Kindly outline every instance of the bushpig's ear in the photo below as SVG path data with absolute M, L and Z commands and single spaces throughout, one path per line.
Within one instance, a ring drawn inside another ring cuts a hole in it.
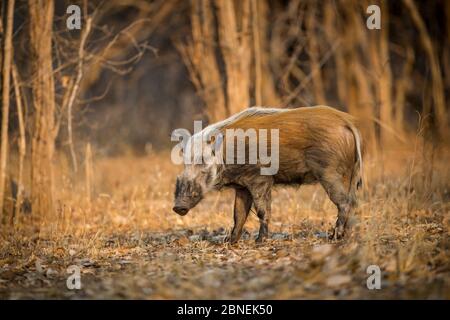
M 212 155 L 214 156 L 218 153 L 220 152 L 222 145 L 223 141 L 223 137 L 222 133 L 218 132 L 211 136 L 210 143 L 211 141 Z
M 178 144 L 180 145 L 182 150 L 180 151 L 184 152 L 185 149 L 188 142 L 191 137 L 191 136 L 190 132 L 186 129 L 182 129 L 178 128 L 178 129 L 173 130 L 170 136 L 172 142 L 173 141 L 179 142 Z

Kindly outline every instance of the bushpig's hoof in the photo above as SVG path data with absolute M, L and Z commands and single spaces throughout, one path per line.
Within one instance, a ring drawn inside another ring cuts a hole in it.
M 329 238 L 330 241 L 334 240 L 336 241 L 341 239 L 344 237 L 344 233 L 345 233 L 344 227 L 340 226 L 338 226 L 334 228 L 330 231 Z
M 268 236 L 267 234 L 259 234 L 255 240 L 255 243 L 260 244 L 264 242 L 265 238 L 269 237 Z
M 238 238 L 233 236 L 234 235 L 228 235 L 230 236 L 226 236 L 224 240 L 224 243 L 228 243 L 228 244 L 232 245 L 236 244 L 239 240 Z

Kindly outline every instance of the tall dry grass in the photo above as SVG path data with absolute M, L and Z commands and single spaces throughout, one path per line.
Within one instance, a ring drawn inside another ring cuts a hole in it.
M 132 277 L 141 277 L 147 268 L 152 268 L 164 262 L 165 268 L 178 270 L 177 262 L 150 258 L 145 252 L 166 256 L 175 249 L 182 264 L 200 253 L 203 267 L 187 265 L 187 270 L 200 273 L 220 270 L 230 263 L 225 260 L 217 265 L 212 262 L 221 255 L 210 251 L 225 249 L 225 257 L 236 254 L 249 257 L 262 254 L 267 250 L 275 250 L 276 254 L 288 258 L 271 260 L 271 274 L 275 292 L 263 294 L 257 297 L 288 298 L 310 297 L 321 298 L 333 297 L 333 279 L 340 279 L 352 290 L 341 297 L 368 297 L 369 292 L 362 289 L 365 274 L 362 270 L 369 265 L 379 265 L 383 273 L 383 285 L 389 287 L 377 297 L 394 297 L 395 293 L 403 297 L 448 297 L 449 280 L 450 191 L 448 162 L 450 158 L 450 150 L 437 148 L 428 144 L 418 132 L 413 145 L 383 151 L 382 157 L 365 159 L 365 187 L 361 193 L 358 212 L 351 220 L 353 232 L 344 240 L 333 244 L 320 236 L 334 225 L 337 211 L 320 186 L 303 186 L 299 188 L 278 188 L 274 191 L 270 229 L 274 237 L 258 248 L 252 239 L 243 240 L 236 247 L 190 239 L 189 235 L 220 232 L 221 228 L 230 229 L 232 225 L 232 206 L 233 192 L 229 190 L 209 195 L 184 218 L 171 211 L 175 176 L 181 168 L 171 165 L 169 153 L 157 153 L 139 158 L 133 157 L 101 158 L 87 148 L 85 173 L 70 174 L 70 158 L 59 155 L 55 177 L 57 206 L 55 215 L 36 222 L 33 215 L 20 214 L 14 231 L 1 233 L 0 270 L 14 270 L 19 274 L 35 266 L 36 261 L 49 267 L 63 278 L 66 266 L 86 260 L 99 264 L 93 274 L 98 273 L 116 257 L 128 251 L 138 265 L 130 275 L 125 297 L 144 297 L 138 282 Z M 199 284 L 188 277 L 186 287 L 181 291 L 160 273 L 154 271 L 155 281 L 163 286 L 155 288 L 151 297 L 197 297 L 228 297 L 241 298 L 246 296 L 230 286 L 240 286 L 232 281 L 225 281 L 223 296 L 218 296 L 211 283 L 202 283 L 205 291 L 197 292 Z M 289 281 L 308 281 L 324 291 L 308 293 L 304 287 L 291 288 L 287 283 L 276 285 L 279 271 L 283 269 L 294 277 Z M 20 282 L 13 280 L 2 284 L 0 291 L 4 298 L 13 293 L 18 297 L 26 295 L 21 289 Z M 252 213 L 244 228 L 253 236 L 258 229 L 258 219 Z M 119 277 L 124 282 L 128 271 L 110 271 L 107 277 Z M 67 290 L 53 288 L 55 296 L 64 296 Z M 92 289 L 88 297 L 102 297 L 102 293 Z M 166 239 L 163 246 L 154 243 L 155 239 Z M 242 268 L 254 262 L 243 259 Z M 346 274 L 344 278 L 333 278 L 338 272 Z M 141 252 L 145 255 L 134 256 L 129 252 Z M 351 282 L 345 283 L 347 274 L 351 275 Z M 332 253 L 327 252 L 329 244 L 333 247 Z M 429 286 L 429 292 L 421 289 L 425 285 Z M 38 287 L 28 284 L 32 291 Z M 239 271 L 239 263 L 232 262 Z M 47 296 L 44 288 L 39 293 Z M 320 258 L 322 249 L 326 258 Z

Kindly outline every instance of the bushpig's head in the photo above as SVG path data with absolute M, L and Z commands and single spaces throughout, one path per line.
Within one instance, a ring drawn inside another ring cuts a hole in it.
M 188 213 L 188 211 L 194 207 L 203 199 L 204 195 L 208 190 L 208 183 L 211 178 L 209 173 L 199 168 L 195 168 L 194 165 L 186 169 L 177 177 L 175 191 L 175 198 L 173 210 L 180 215 L 184 215 Z
M 216 188 L 218 184 L 219 176 L 221 154 L 214 152 L 218 141 L 214 142 L 201 140 L 198 142 L 202 144 L 202 148 L 201 161 L 192 161 L 185 165 L 184 171 L 177 177 L 174 198 L 174 205 L 173 210 L 178 214 L 183 216 L 187 214 L 189 210 L 195 207 L 203 198 L 206 193 Z M 188 143 L 195 144 L 194 139 L 191 139 Z M 194 160 L 197 158 L 194 155 Z

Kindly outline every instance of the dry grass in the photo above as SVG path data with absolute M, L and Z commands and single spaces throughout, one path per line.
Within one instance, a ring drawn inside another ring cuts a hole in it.
M 57 194 L 58 212 L 56 217 L 44 217 L 39 232 L 31 215 L 22 215 L 14 232 L 2 232 L 0 248 L 0 298 L 264 298 L 450 298 L 450 223 L 449 150 L 432 151 L 419 143 L 414 150 L 385 151 L 382 157 L 366 159 L 366 185 L 354 223 L 353 234 L 344 241 L 331 243 L 322 236 L 335 222 L 336 210 L 319 186 L 305 186 L 300 189 L 280 188 L 275 191 L 271 226 L 272 238 L 259 247 L 253 241 L 259 223 L 253 213 L 246 224 L 247 236 L 232 248 L 221 242 L 232 223 L 231 211 L 233 195 L 231 191 L 212 194 L 184 218 L 171 212 L 174 177 L 180 169 L 172 165 L 168 152 L 141 158 L 127 157 L 93 159 L 93 182 L 86 184 L 82 176 L 71 179 L 63 174 L 66 165 L 61 160 Z M 74 291 L 66 289 L 67 267 L 73 264 L 82 265 L 82 290 Z M 368 290 L 366 286 L 366 267 L 373 264 L 379 265 L 382 271 L 382 290 Z M 90 201 L 85 189 L 87 184 L 94 191 Z

